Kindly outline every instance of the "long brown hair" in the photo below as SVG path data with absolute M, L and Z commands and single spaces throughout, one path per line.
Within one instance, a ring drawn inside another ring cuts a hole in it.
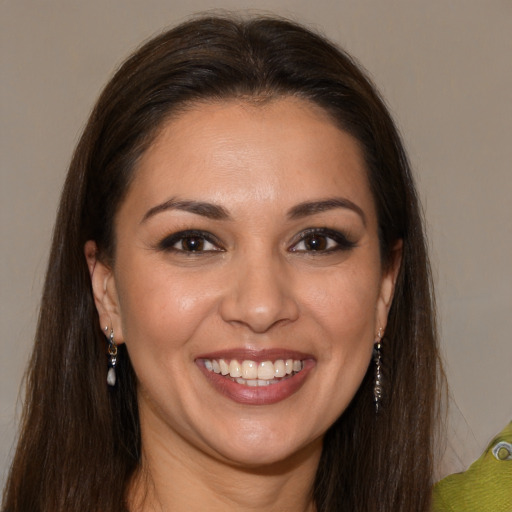
M 398 132 L 374 86 L 349 56 L 314 32 L 281 19 L 208 16 L 189 21 L 149 41 L 123 64 L 100 96 L 74 154 L 61 199 L 43 295 L 35 345 L 28 373 L 26 398 L 20 437 L 4 496 L 3 509 L 12 512 L 125 511 L 126 486 L 140 462 L 140 437 L 136 395 L 136 379 L 125 349 L 120 349 L 117 386 L 110 390 L 106 384 L 107 361 L 105 337 L 100 328 L 83 251 L 85 241 L 96 240 L 102 259 L 115 259 L 113 219 L 125 195 L 140 156 L 148 148 L 164 120 L 189 102 L 233 98 L 261 99 L 292 95 L 315 103 L 329 113 L 334 121 L 358 140 L 364 152 L 370 185 L 377 208 L 382 265 L 388 265 L 396 240 L 403 240 L 402 261 L 383 345 L 384 397 L 381 412 L 375 414 L 372 399 L 373 370 L 371 366 L 350 406 L 327 432 L 313 491 L 318 512 L 349 511 L 423 512 L 429 509 L 432 467 L 432 444 L 440 369 L 438 356 L 432 288 L 420 210 L 410 169 Z

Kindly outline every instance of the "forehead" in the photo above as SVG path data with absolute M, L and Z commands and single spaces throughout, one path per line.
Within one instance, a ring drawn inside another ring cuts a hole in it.
M 231 204 L 227 207 L 235 208 L 257 200 L 268 207 L 280 206 L 289 207 L 301 202 L 333 195 L 346 196 L 366 209 L 373 210 L 373 203 L 368 185 L 366 168 L 359 144 L 350 134 L 339 129 L 323 109 L 305 100 L 287 97 L 256 104 L 239 100 L 194 103 L 166 122 L 139 162 L 126 202 L 131 203 L 133 199 L 149 208 L 155 203 L 167 200 L 169 196 Z

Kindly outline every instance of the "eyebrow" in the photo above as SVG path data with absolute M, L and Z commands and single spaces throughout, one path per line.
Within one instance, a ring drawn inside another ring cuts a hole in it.
M 230 220 L 231 217 L 226 209 L 222 206 L 207 202 L 184 200 L 178 200 L 174 197 L 164 202 L 149 209 L 142 218 L 141 223 L 142 223 L 159 213 L 170 210 L 178 210 L 191 213 L 215 220 Z M 288 218 L 292 220 L 299 219 L 334 209 L 341 208 L 352 210 L 360 216 L 366 227 L 366 217 L 362 209 L 357 205 L 351 201 L 345 198 L 336 197 L 317 201 L 303 202 L 291 208 L 288 213 Z
M 356 204 L 345 198 L 336 197 L 318 201 L 304 202 L 297 205 L 289 210 L 288 217 L 293 220 L 298 219 L 326 211 L 339 208 L 352 210 L 360 216 L 365 226 L 367 221 L 364 211 Z
M 159 213 L 170 210 L 178 210 L 187 212 L 206 217 L 215 220 L 227 220 L 231 218 L 226 209 L 221 206 L 210 203 L 198 201 L 177 200 L 176 198 L 172 198 L 167 201 L 149 209 L 142 218 L 141 223 L 145 222 L 151 217 Z

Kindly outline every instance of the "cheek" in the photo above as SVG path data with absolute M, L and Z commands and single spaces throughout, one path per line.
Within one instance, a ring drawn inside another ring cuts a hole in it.
M 196 346 L 196 334 L 214 307 L 216 299 L 205 287 L 205 280 L 188 272 L 186 280 L 179 272 L 170 273 L 166 265 L 148 264 L 137 268 L 123 269 L 123 278 L 119 284 L 119 300 L 122 326 L 125 344 L 138 381 L 138 389 L 144 401 L 159 410 L 161 404 L 167 403 L 170 410 L 182 410 L 189 392 L 181 389 L 182 385 L 189 377 L 189 368 Z
M 303 290 L 303 296 L 308 308 L 316 318 L 319 325 L 323 325 L 335 338 L 338 332 L 340 341 L 344 340 L 347 342 L 353 338 L 360 339 L 366 335 L 373 339 L 377 305 L 379 294 L 380 276 L 375 272 L 365 272 L 358 268 L 343 272 L 334 272 L 323 280 L 322 286 L 319 285 Z
M 193 272 L 169 272 L 166 264 L 154 263 L 130 269 L 124 268 L 122 275 L 128 277 L 118 282 L 119 300 L 124 339 L 131 353 L 140 345 L 144 345 L 145 350 L 154 350 L 163 355 L 187 342 L 215 306 L 216 298 L 211 290 L 215 290 L 215 286 L 207 286 L 208 280 L 203 276 Z

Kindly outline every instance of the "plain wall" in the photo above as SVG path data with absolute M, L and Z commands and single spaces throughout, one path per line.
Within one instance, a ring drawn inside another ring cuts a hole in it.
M 316 0 L 231 1 L 227 0 L 123 0 L 51 1 L 3 0 L 0 4 L 0 85 L 1 251 L 0 474 L 5 476 L 12 452 L 19 410 L 16 404 L 20 382 L 30 352 L 56 206 L 70 156 L 95 99 L 114 69 L 141 41 L 195 12 L 213 8 L 268 10 L 296 19 L 320 30 L 346 48 L 364 65 L 380 88 L 402 132 L 412 161 L 425 210 L 438 298 L 441 340 L 453 401 L 448 428 L 449 447 L 442 471 L 461 469 L 480 454 L 492 436 L 512 419 L 512 174 L 512 2 L 508 0 L 402 0 Z

